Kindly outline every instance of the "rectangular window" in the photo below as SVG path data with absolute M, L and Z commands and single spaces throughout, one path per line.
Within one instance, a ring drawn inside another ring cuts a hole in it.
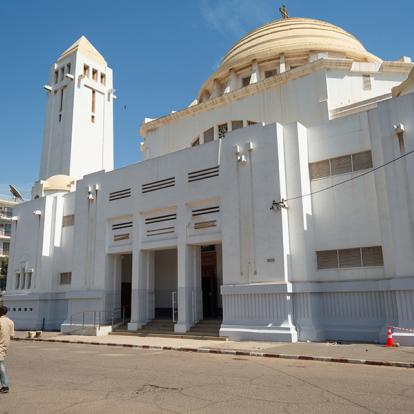
M 101 73 L 100 76 L 100 80 L 101 84 L 105 85 L 106 83 L 106 75 L 103 73 Z
M 54 83 L 57 84 L 58 82 L 59 71 L 58 73 L 57 69 L 54 73 Z
M 74 217 L 76 217 L 72 214 L 73 215 L 69 215 L 63 216 L 63 220 L 62 227 L 74 226 Z
M 89 66 L 85 64 L 84 67 L 83 71 L 83 75 L 86 77 L 89 77 Z
M 250 83 L 250 81 L 251 77 L 250 76 L 242 78 L 242 87 L 245 87 L 249 85 Z
M 228 131 L 228 127 L 227 123 L 219 125 L 218 126 L 218 137 L 219 139 L 223 139 Z
M 62 112 L 63 108 L 63 103 L 64 89 L 62 88 L 60 92 L 60 97 L 59 112 Z
M 242 128 L 243 128 L 243 121 L 241 120 L 237 120 L 239 121 L 232 121 L 232 130 L 236 130 Z
M 95 123 L 95 115 L 91 115 L 91 123 Z
M 372 152 L 370 151 L 366 151 L 355 154 L 352 155 L 353 165 L 353 170 L 356 171 L 372 168 L 373 167 L 372 156 Z
M 370 90 L 372 89 L 371 76 L 369 75 L 363 75 L 363 90 Z
M 3 253 L 4 255 L 8 255 L 9 253 L 10 244 L 7 242 L 3 242 Z
M 71 279 L 72 273 L 70 272 L 63 272 L 65 273 L 60 273 L 60 279 L 59 284 L 62 285 L 70 285 L 71 283 Z
M 65 69 L 63 66 L 60 70 L 60 80 L 62 81 L 64 78 L 64 73 Z
M 95 81 L 97 81 L 98 77 L 98 71 L 95 69 L 93 69 L 92 72 L 92 79 Z
M 69 62 L 67 65 L 67 73 L 70 74 L 71 72 L 71 65 Z
M 310 172 L 310 176 L 311 180 L 317 179 L 330 176 L 330 165 L 329 160 L 325 160 L 325 161 L 316 162 L 312 163 L 309 164 Z
M 344 156 L 335 158 L 330 160 L 331 164 L 331 175 L 337 175 L 352 172 L 352 164 L 351 157 L 350 155 L 348 156 Z
M 204 132 L 204 143 L 210 142 L 214 140 L 214 128 L 212 127 Z
M 273 70 L 271 70 L 265 71 L 265 79 L 272 77 L 276 75 L 277 75 L 277 70 L 275 69 Z

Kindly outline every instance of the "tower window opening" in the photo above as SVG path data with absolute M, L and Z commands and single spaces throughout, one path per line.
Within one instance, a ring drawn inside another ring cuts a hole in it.
M 249 85 L 250 83 L 250 81 L 251 77 L 249 76 L 242 78 L 242 87 L 245 87 Z
M 71 65 L 69 62 L 67 65 L 67 73 L 70 74 L 71 72 Z
M 95 107 L 96 95 L 96 91 L 94 90 L 92 90 L 92 103 L 91 112 L 94 113 L 95 113 Z
M 363 76 L 363 90 L 371 90 L 372 88 L 371 76 L 368 74 L 364 75 Z
M 57 84 L 58 82 L 58 77 L 59 73 L 57 69 L 54 73 L 54 83 Z
M 277 75 L 277 73 L 276 69 L 272 70 L 265 71 L 265 79 L 272 77 L 276 75 Z
M 100 80 L 101 84 L 105 85 L 106 83 L 106 75 L 103 73 L 101 73 L 100 76 Z
M 89 77 L 89 66 L 85 64 L 83 70 L 83 74 L 85 77 Z
M 95 123 L 95 115 L 91 115 L 91 122 L 94 123 Z
M 95 69 L 93 69 L 92 72 L 92 79 L 95 81 L 97 81 L 98 75 L 98 71 Z
M 64 78 L 64 73 L 65 69 L 63 66 L 60 70 L 60 80 L 62 81 Z
M 64 92 L 63 87 L 60 92 L 60 99 L 59 112 L 62 112 L 63 106 L 63 96 Z

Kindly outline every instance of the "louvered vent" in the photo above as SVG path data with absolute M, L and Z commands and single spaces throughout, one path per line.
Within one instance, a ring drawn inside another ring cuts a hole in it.
M 220 207 L 218 206 L 212 206 L 214 207 L 209 207 L 197 209 L 192 210 L 192 217 L 202 216 L 203 215 L 216 213 L 220 212 Z
M 166 179 L 152 182 L 148 183 L 142 185 L 142 193 L 146 193 L 155 191 L 160 190 L 165 188 L 174 187 L 175 185 L 175 177 L 171 177 Z
M 134 226 L 133 225 L 132 221 L 127 222 L 119 223 L 112 225 L 112 230 L 117 230 L 126 228 L 130 228 Z
M 326 161 L 322 161 L 309 164 L 310 170 L 310 176 L 312 180 L 329 176 L 330 174 L 330 167 L 329 160 L 324 160 Z
M 348 156 L 336 157 L 338 158 L 331 159 L 331 175 L 337 175 L 352 172 L 352 164 L 351 157 L 349 154 Z
M 355 248 L 353 249 L 347 249 L 339 250 L 339 267 L 343 268 L 356 267 L 361 267 L 361 252 L 359 248 Z
M 176 220 L 176 214 L 174 213 L 172 214 L 164 215 L 145 219 L 145 224 L 150 224 L 168 221 L 172 220 Z
M 320 269 L 324 269 L 337 268 L 338 266 L 338 257 L 337 250 L 331 250 L 327 251 L 318 251 L 317 254 L 317 268 Z
M 112 201 L 130 197 L 131 195 L 131 188 L 126 188 L 128 189 L 125 189 L 109 193 L 109 201 Z
M 193 182 L 208 179 L 210 178 L 219 176 L 219 166 L 214 166 L 216 167 L 213 167 L 201 170 L 195 171 L 188 173 L 188 182 Z
M 360 267 L 383 266 L 383 255 L 381 246 L 373 246 L 369 247 L 365 247 L 346 249 L 322 251 L 316 251 L 317 259 L 317 268 L 320 269 L 354 268 Z
M 355 171 L 372 168 L 373 167 L 372 156 L 372 152 L 370 151 L 366 151 L 355 154 L 352 155 L 353 163 L 353 167 L 354 171 Z
M 194 229 L 196 230 L 209 228 L 216 227 L 217 225 L 217 221 L 215 220 L 210 220 L 206 221 L 194 223 Z
M 383 258 L 382 247 L 380 246 L 375 246 L 373 247 L 368 247 L 362 248 L 362 258 L 363 266 L 383 266 Z
M 171 226 L 169 222 L 176 220 L 176 213 L 169 214 L 158 216 L 147 218 L 145 220 L 145 225 L 151 225 L 159 223 L 167 223 L 162 227 L 154 228 L 146 230 L 146 236 L 149 237 L 164 235 L 173 234 L 175 233 L 175 226 Z
M 128 240 L 130 238 L 130 234 L 129 233 L 125 233 L 123 234 L 118 234 L 114 235 L 113 239 L 114 241 L 115 242 L 124 240 Z

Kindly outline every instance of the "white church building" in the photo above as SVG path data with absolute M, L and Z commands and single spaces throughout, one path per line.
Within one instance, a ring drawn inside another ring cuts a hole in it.
M 39 180 L 35 183 L 31 200 L 16 206 L 13 219 L 6 301 L 18 329 L 63 329 L 78 315 L 99 310 L 107 320 L 116 309 L 125 308 L 129 331 L 137 331 L 156 318 L 172 318 L 175 332 L 185 333 L 201 321 L 214 317 L 220 322 L 220 335 L 238 340 L 296 341 L 301 340 L 352 340 L 377 342 L 384 340 L 387 325 L 414 329 L 414 90 L 414 72 L 410 57 L 388 62 L 368 52 L 356 38 L 337 26 L 309 18 L 285 18 L 265 25 L 244 36 L 224 57 L 218 69 L 202 85 L 198 96 L 189 107 L 156 119 L 146 119 L 141 126 L 143 162 L 113 170 L 113 112 L 114 92 L 111 70 L 104 58 L 83 36 L 60 56 L 51 69 L 47 86 L 48 97 Z M 414 343 L 414 334 L 406 333 L 400 338 Z

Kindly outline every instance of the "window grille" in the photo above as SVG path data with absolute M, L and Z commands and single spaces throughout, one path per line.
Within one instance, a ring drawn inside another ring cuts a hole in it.
M 71 279 L 72 273 L 70 272 L 63 272 L 65 273 L 60 273 L 60 282 L 59 280 L 60 285 L 70 285 L 71 283 Z
M 326 269 L 337 268 L 338 266 L 338 254 L 337 250 L 330 250 L 328 251 L 320 251 L 316 252 L 317 254 L 317 268 L 320 269 Z
M 218 206 L 211 206 L 213 207 L 208 207 L 196 209 L 192 210 L 192 217 L 196 217 L 198 216 L 216 213 L 220 212 L 220 207 Z
M 218 126 L 218 137 L 219 139 L 223 139 L 228 131 L 228 127 L 227 123 L 219 125 Z
M 145 224 L 151 224 L 168 221 L 175 220 L 176 220 L 176 213 L 171 213 L 173 214 L 161 215 L 163 216 L 158 216 L 147 218 L 145 220 Z

